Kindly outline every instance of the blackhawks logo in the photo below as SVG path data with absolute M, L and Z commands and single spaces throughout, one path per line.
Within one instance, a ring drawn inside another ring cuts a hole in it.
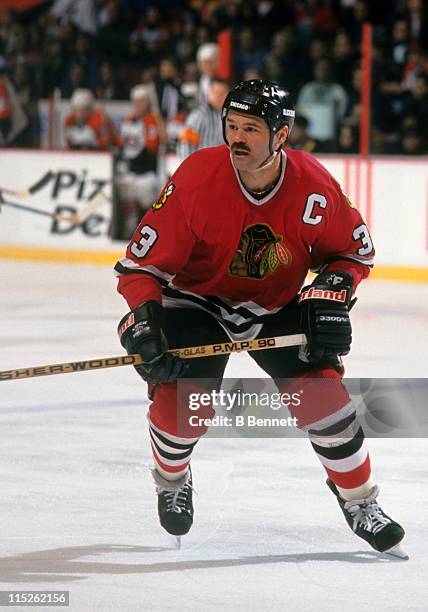
M 164 190 L 161 195 L 156 202 L 152 205 L 152 209 L 153 211 L 157 211 L 161 209 L 166 204 L 167 200 L 169 197 L 173 192 L 175 187 L 173 183 L 170 183 Z
M 275 236 L 270 227 L 263 224 L 256 224 L 245 229 L 241 237 L 238 249 L 229 267 L 230 274 L 234 276 L 262 279 L 269 273 L 274 273 L 281 265 L 287 267 L 291 265 L 292 257 L 290 252 L 282 242 L 282 236 Z

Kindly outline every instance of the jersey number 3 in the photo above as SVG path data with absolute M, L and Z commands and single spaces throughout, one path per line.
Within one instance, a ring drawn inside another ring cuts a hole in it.
M 357 251 L 358 255 L 365 256 L 369 254 L 373 251 L 373 245 L 367 226 L 364 224 L 362 224 L 353 230 L 353 237 L 355 241 L 361 240 L 362 246 Z
M 141 258 L 145 256 L 155 243 L 158 237 L 158 235 L 155 229 L 148 225 L 144 225 L 140 230 L 141 236 L 140 240 L 138 242 L 134 241 L 130 248 L 131 253 L 136 257 Z

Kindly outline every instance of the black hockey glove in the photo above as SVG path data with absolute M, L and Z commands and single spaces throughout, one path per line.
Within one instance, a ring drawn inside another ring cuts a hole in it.
M 307 338 L 307 345 L 299 355 L 301 360 L 314 364 L 324 357 L 330 356 L 345 355 L 349 353 L 352 339 L 352 329 L 349 315 L 349 311 L 355 300 L 351 301 L 353 278 L 350 273 L 342 271 L 331 271 L 321 273 L 316 277 L 311 285 L 303 288 L 300 294 L 299 303 L 301 310 L 301 323 L 303 331 Z
M 167 341 L 161 327 L 162 313 L 162 307 L 158 302 L 151 301 L 139 306 L 123 317 L 118 326 L 118 333 L 122 345 L 129 354 L 139 353 L 144 361 L 144 365 L 135 366 L 136 372 L 147 382 L 152 385 L 171 382 L 182 376 L 188 368 L 188 364 L 180 358 L 170 353 L 167 353 L 168 347 Z

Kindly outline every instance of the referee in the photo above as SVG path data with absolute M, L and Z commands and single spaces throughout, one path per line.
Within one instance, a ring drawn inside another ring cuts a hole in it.
M 222 130 L 221 111 L 224 101 L 229 90 L 229 84 L 224 80 L 217 78 L 213 78 L 210 84 L 208 95 L 208 101 L 196 107 L 188 116 L 185 122 L 185 126 L 180 136 L 178 147 L 178 154 L 181 162 L 196 150 L 207 147 L 220 145 L 224 143 Z

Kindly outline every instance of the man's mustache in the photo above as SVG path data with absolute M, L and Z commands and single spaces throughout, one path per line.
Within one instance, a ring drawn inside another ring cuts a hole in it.
M 236 145 L 232 145 L 232 152 L 238 151 L 245 152 L 250 152 L 250 148 L 243 144 L 234 144 Z

